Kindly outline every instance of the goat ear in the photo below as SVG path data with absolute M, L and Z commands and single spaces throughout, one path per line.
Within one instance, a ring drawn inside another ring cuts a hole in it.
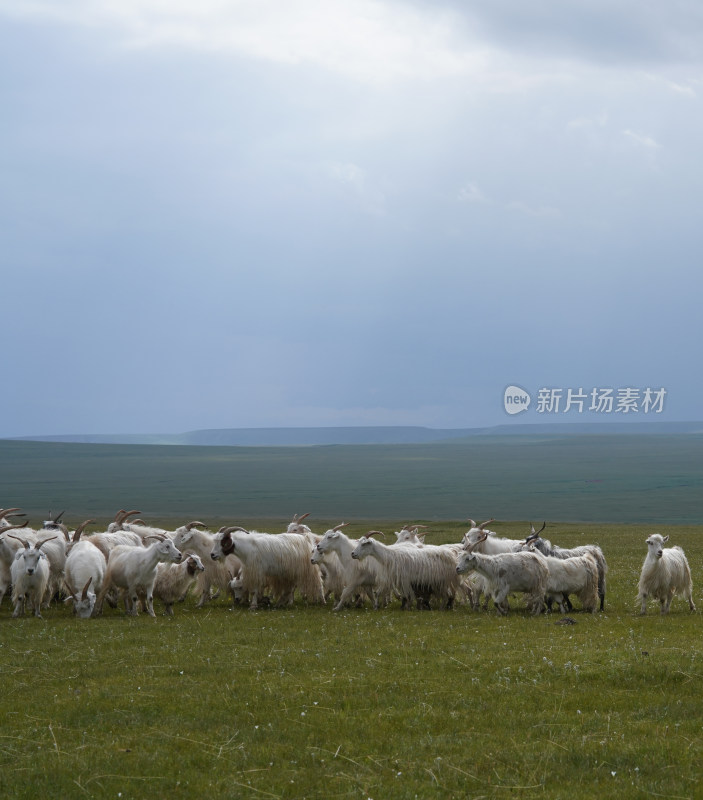
M 669 535 L 667 535 L 667 536 L 663 538 L 663 543 L 666 543 L 669 539 Z

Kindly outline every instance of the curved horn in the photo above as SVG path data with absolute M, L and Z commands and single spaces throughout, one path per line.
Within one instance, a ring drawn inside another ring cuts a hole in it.
M 383 532 L 375 530 L 371 530 L 373 531 L 369 531 L 364 535 L 368 538 L 369 538 L 377 534 L 385 538 L 385 534 Z
M 123 515 L 127 513 L 124 509 L 120 509 L 116 514 L 114 519 L 113 521 L 118 524 L 120 524 L 122 520 L 122 515 Z
M 16 529 L 20 529 L 24 528 L 28 526 L 28 519 L 21 524 L 10 525 L 6 526 L 0 527 L 0 534 Z
M 165 535 L 161 534 L 149 534 L 144 536 L 144 540 L 149 539 L 156 539 L 160 541 L 165 541 L 167 537 Z
M 467 552 L 473 552 L 477 546 L 487 539 L 489 535 L 487 531 L 482 530 L 479 536 L 476 541 L 471 544 L 466 545 L 464 548 Z
M 206 528 L 207 526 L 203 523 L 199 521 L 193 521 L 188 523 L 185 527 L 187 531 L 191 531 L 193 527 L 201 527 Z
M 477 523 L 473 519 L 469 518 L 468 521 L 473 529 L 477 527 Z
M 39 550 L 44 544 L 54 539 L 60 538 L 57 536 L 53 536 L 45 539 L 40 542 L 35 543 L 35 549 Z
M 541 534 L 541 533 L 546 527 L 546 520 L 543 524 L 543 525 L 537 533 L 537 535 Z
M 218 532 L 225 533 L 230 533 L 236 531 L 240 531 L 249 534 L 250 532 L 246 529 L 242 527 L 238 526 L 231 526 L 223 528 Z
M 293 518 L 292 523 L 299 523 L 309 516 L 311 512 L 307 512 L 299 517 L 295 513 Z
M 93 576 L 91 576 L 83 588 L 82 593 L 82 600 L 84 601 L 87 599 L 87 595 L 90 584 L 93 580 Z
M 343 527 L 347 526 L 350 523 L 346 523 L 344 522 L 334 527 L 332 530 L 336 532 L 337 531 L 338 531 Z
M 494 518 L 490 518 L 490 519 L 482 523 L 477 526 L 479 530 L 484 531 L 485 526 L 496 520 Z
M 32 547 L 31 546 L 28 541 L 22 538 L 10 533 L 7 533 L 7 537 L 8 536 L 19 541 L 23 544 L 26 549 L 30 549 Z
M 74 532 L 73 539 L 74 543 L 78 541 L 84 529 L 90 524 L 95 523 L 95 519 L 88 519 L 79 525 Z
M 132 510 L 130 511 L 124 512 L 121 519 L 120 520 L 120 524 L 122 524 L 126 522 L 128 518 L 128 517 L 138 515 L 142 513 L 141 511 L 136 510 Z
M 21 511 L 21 507 L 16 507 L 12 508 L 0 509 L 0 518 L 6 516 L 15 512 Z

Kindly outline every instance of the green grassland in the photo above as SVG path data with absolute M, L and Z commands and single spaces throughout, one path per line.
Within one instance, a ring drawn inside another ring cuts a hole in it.
M 250 611 L 234 607 L 223 596 L 201 610 L 189 596 L 172 617 L 130 617 L 108 608 L 100 619 L 78 621 L 64 607 L 52 606 L 42 619 L 11 619 L 7 600 L 0 609 L 0 660 L 4 690 L 0 694 L 0 793 L 5 797 L 147 798 L 484 798 L 701 797 L 703 774 L 703 643 L 700 614 L 691 614 L 684 600 L 675 599 L 668 618 L 652 607 L 646 618 L 637 616 L 637 582 L 650 526 L 552 524 L 546 532 L 564 546 L 598 541 L 610 564 L 606 612 L 593 615 L 573 611 L 574 625 L 556 625 L 560 615 L 527 616 L 516 600 L 508 618 L 459 606 L 452 611 L 401 612 L 397 603 L 379 612 L 366 608 L 333 613 L 329 605 Z M 687 551 L 694 577 L 694 601 L 702 609 L 703 527 L 668 526 L 660 528 Z M 430 523 L 429 541 L 456 541 L 467 526 L 456 523 Z M 526 522 L 495 525 L 501 535 L 522 536 Z M 349 530 L 356 536 L 368 526 L 357 522 Z M 389 532 L 395 525 L 381 521 L 379 526 Z
M 330 605 L 251 611 L 235 607 L 223 596 L 201 610 L 189 596 L 172 617 L 130 617 L 109 608 L 98 620 L 76 621 L 65 606 L 52 606 L 42 619 L 13 620 L 7 598 L 0 608 L 0 797 L 123 798 L 457 798 L 694 798 L 703 796 L 703 642 L 701 617 L 676 598 L 669 616 L 637 615 L 637 583 L 648 533 L 660 530 L 685 549 L 693 571 L 695 603 L 703 611 L 703 527 L 700 523 L 703 441 L 696 437 L 628 437 L 504 439 L 461 444 L 260 449 L 111 446 L 0 442 L 0 503 L 23 506 L 33 518 L 65 508 L 71 524 L 92 515 L 106 521 L 120 507 L 140 508 L 149 522 L 167 527 L 198 516 L 212 527 L 224 521 L 276 531 L 295 513 L 310 511 L 315 532 L 349 518 L 352 537 L 372 527 L 390 532 L 410 520 L 429 524 L 428 543 L 459 541 L 469 516 L 507 520 L 491 526 L 502 536 L 524 536 L 529 520 L 549 520 L 546 535 L 561 546 L 598 542 L 610 565 L 605 613 L 573 613 L 574 625 L 557 625 L 560 615 L 527 616 L 516 600 L 508 618 L 459 606 L 451 611 L 401 612 L 397 603 L 378 612 L 365 608 L 333 613 Z
M 32 516 L 67 508 L 68 518 L 111 517 L 119 507 L 139 508 L 145 515 L 174 518 L 206 516 L 210 519 L 237 521 L 246 518 L 283 518 L 308 511 L 320 518 L 388 519 L 393 518 L 464 519 L 468 516 L 504 519 L 554 519 L 576 521 L 643 522 L 695 524 L 702 521 L 703 435 L 525 436 L 477 437 L 467 442 L 413 445 L 358 445 L 270 448 L 103 445 L 0 441 L 0 504 L 24 507 Z

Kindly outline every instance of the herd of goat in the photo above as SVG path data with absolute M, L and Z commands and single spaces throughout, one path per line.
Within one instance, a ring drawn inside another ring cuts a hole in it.
M 202 522 L 193 521 L 172 531 L 152 527 L 132 518 L 141 512 L 120 510 L 105 531 L 86 533 L 86 528 L 95 521 L 89 519 L 72 531 L 60 521 L 63 514 L 51 516 L 40 529 L 29 528 L 19 508 L 0 509 L 0 603 L 11 587 L 15 618 L 23 615 L 28 606 L 37 617 L 57 597 L 73 604 L 75 615 L 84 618 L 101 615 L 105 599 L 113 607 L 123 600 L 127 614 L 136 615 L 141 608 L 154 617 L 154 597 L 164 604 L 166 614 L 173 614 L 172 606 L 194 588 L 200 608 L 220 592 L 230 592 L 234 603 L 248 604 L 252 610 L 264 605 L 291 605 L 297 594 L 309 603 L 324 603 L 333 596 L 335 610 L 368 601 L 377 609 L 398 598 L 403 608 L 451 608 L 457 600 L 480 610 L 492 600 L 498 614 L 508 614 L 510 595 L 521 594 L 530 613 L 539 614 L 557 604 L 562 613 L 572 610 L 571 596 L 577 598 L 584 612 L 604 611 L 607 565 L 602 549 L 594 544 L 564 550 L 540 536 L 545 526 L 521 540 L 500 537 L 486 527 L 494 520 L 472 525 L 459 543 L 425 545 L 423 525 L 405 525 L 396 535 L 396 541 L 388 545 L 374 538 L 382 533 L 372 530 L 357 540 L 344 535 L 345 522 L 317 536 L 297 514 L 284 532 L 271 535 L 231 525 L 211 533 Z M 680 547 L 663 548 L 669 538 L 653 533 L 646 541 L 648 549 L 638 584 L 642 615 L 649 599 L 657 600 L 666 614 L 676 593 L 684 596 L 693 612 L 691 571 Z

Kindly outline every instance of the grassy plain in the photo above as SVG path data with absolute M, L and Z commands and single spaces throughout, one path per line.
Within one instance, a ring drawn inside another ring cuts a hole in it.
M 703 435 L 630 435 L 596 436 L 571 435 L 475 437 L 465 442 L 415 445 L 358 445 L 272 448 L 105 445 L 0 441 L 0 504 L 24 507 L 33 517 L 66 508 L 70 519 L 111 518 L 119 507 L 139 508 L 147 517 L 192 518 L 238 522 L 247 518 L 284 518 L 310 510 L 316 518 L 359 519 L 447 519 L 486 518 L 695 524 L 702 521 Z
M 0 504 L 24 506 L 33 522 L 65 507 L 70 524 L 92 516 L 106 522 L 119 507 L 140 508 L 148 522 L 168 527 L 198 517 L 213 527 L 226 522 L 279 531 L 292 514 L 311 511 L 315 531 L 351 518 L 351 536 L 373 527 L 392 532 L 403 521 L 427 521 L 430 542 L 457 541 L 466 528 L 465 517 L 549 521 L 548 536 L 563 546 L 598 541 L 611 564 L 605 614 L 573 614 L 576 625 L 557 625 L 558 616 L 528 617 L 517 608 L 507 619 L 459 607 L 450 612 L 353 609 L 334 614 L 329 606 L 253 612 L 232 607 L 224 597 L 199 610 L 189 597 L 172 618 L 130 618 L 109 609 L 101 619 L 79 622 L 64 607 L 51 607 L 43 619 L 12 620 L 7 599 L 0 608 L 0 795 L 4 797 L 121 798 L 482 798 L 703 797 L 703 645 L 700 616 L 675 599 L 670 617 L 636 616 L 635 595 L 647 534 L 659 529 L 687 551 L 694 577 L 694 600 L 702 610 L 703 530 L 701 523 L 703 437 L 633 435 L 600 437 L 494 437 L 453 444 L 292 448 L 218 448 L 53 444 L 0 441 Z M 501 535 L 524 536 L 527 522 L 498 522 L 493 526 Z
M 99 620 L 77 621 L 63 608 L 51 607 L 42 619 L 11 620 L 7 600 L 0 609 L 0 656 L 3 690 L 0 694 L 0 793 L 3 797 L 122 798 L 422 798 L 697 798 L 703 794 L 703 643 L 700 617 L 678 598 L 665 619 L 653 607 L 644 619 L 636 615 L 635 594 L 649 526 L 551 524 L 546 533 L 561 545 L 600 542 L 611 565 L 605 614 L 572 613 L 575 625 L 557 625 L 558 615 L 530 618 L 517 608 L 506 618 L 459 607 L 452 611 L 401 612 L 396 604 L 378 613 L 366 608 L 333 613 L 329 606 L 257 611 L 233 609 L 224 597 L 199 610 L 190 597 L 172 617 L 130 619 L 110 608 Z M 702 610 L 703 526 L 668 526 L 659 528 L 686 550 L 694 573 L 694 601 Z M 431 523 L 430 542 L 456 541 L 467 526 L 454 522 Z M 526 522 L 496 524 L 500 535 L 523 535 Z M 349 532 L 358 535 L 369 526 L 357 521 Z M 377 522 L 382 529 L 393 530 L 395 523 Z

